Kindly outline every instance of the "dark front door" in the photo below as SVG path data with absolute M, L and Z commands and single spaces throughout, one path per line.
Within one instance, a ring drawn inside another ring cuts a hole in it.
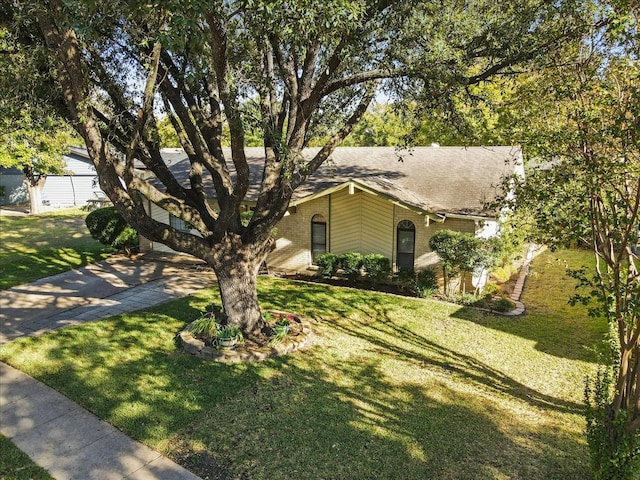
M 397 225 L 397 249 L 396 264 L 398 269 L 405 268 L 414 268 L 415 246 L 415 226 L 411 221 L 403 220 Z

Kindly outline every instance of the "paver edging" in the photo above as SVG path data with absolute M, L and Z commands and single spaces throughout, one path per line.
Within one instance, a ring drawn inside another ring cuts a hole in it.
M 531 243 L 528 247 L 526 255 L 513 291 L 509 299 L 516 305 L 514 309 L 506 312 L 490 311 L 491 313 L 504 316 L 518 316 L 524 314 L 526 307 L 520 300 L 520 298 L 524 289 L 524 285 L 529 272 L 529 268 L 532 261 L 536 255 L 535 251 L 540 247 L 538 245 Z

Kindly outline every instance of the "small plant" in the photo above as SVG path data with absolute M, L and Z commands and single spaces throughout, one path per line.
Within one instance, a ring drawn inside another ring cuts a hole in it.
M 448 297 L 451 301 L 457 304 L 468 306 L 474 305 L 478 301 L 477 297 L 473 294 L 465 292 L 460 292 L 452 296 Z
M 387 279 L 391 273 L 391 264 L 389 258 L 379 254 L 369 254 L 362 257 L 362 266 L 367 274 L 367 279 L 373 282 L 376 282 Z
M 395 276 L 396 281 L 401 285 L 408 286 L 415 282 L 415 271 L 413 268 L 401 267 L 398 271 Z
M 423 298 L 429 297 L 434 295 L 438 290 L 438 284 L 436 274 L 434 270 L 430 268 L 425 268 L 417 272 L 415 276 L 415 281 L 416 293 L 418 297 Z
M 228 324 L 220 327 L 218 331 L 217 338 L 217 344 L 218 348 L 229 349 L 235 348 L 236 344 L 241 344 L 244 342 L 244 338 L 243 334 L 241 330 L 238 325 L 232 324 Z
M 347 252 L 342 254 L 338 257 L 340 268 L 342 268 L 344 274 L 351 280 L 355 280 L 360 276 L 362 267 L 363 257 L 360 253 L 354 252 Z
M 269 341 L 269 345 L 273 346 L 280 343 L 289 336 L 290 326 L 290 320 L 285 317 L 280 317 L 275 323 L 272 328 L 273 334 Z
M 395 280 L 401 287 L 405 288 L 414 293 L 417 297 L 424 298 L 432 296 L 438 292 L 438 283 L 435 271 L 431 268 L 427 268 L 417 271 L 412 268 L 405 268 L 400 269 L 396 274 Z
M 320 269 L 321 274 L 326 277 L 331 277 L 335 275 L 339 267 L 337 254 L 329 253 L 325 253 L 317 256 L 316 259 L 316 263 Z
M 219 328 L 217 335 L 217 339 L 235 339 L 239 342 L 245 339 L 241 330 L 238 325 L 232 324 L 227 324 L 229 325 L 224 325 Z
M 500 283 L 504 283 L 508 282 L 512 275 L 516 272 L 515 268 L 510 264 L 509 264 L 490 270 L 490 276 Z
M 500 289 L 497 284 L 491 283 L 486 283 L 483 288 L 482 293 L 485 297 L 492 297 L 498 294 L 500 290 Z
M 213 316 L 209 316 L 205 313 L 191 324 L 188 329 L 192 334 L 206 341 L 213 342 L 219 336 L 220 325 L 216 322 L 216 318 Z
M 286 327 L 287 331 L 290 325 L 290 319 L 286 317 L 281 317 L 276 321 L 274 325 L 274 329 L 280 327 Z

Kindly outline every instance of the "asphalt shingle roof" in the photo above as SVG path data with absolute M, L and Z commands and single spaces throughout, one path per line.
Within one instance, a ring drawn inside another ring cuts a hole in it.
M 492 147 L 416 147 L 410 150 L 399 150 L 393 147 L 338 147 L 327 162 L 294 193 L 292 201 L 297 204 L 306 197 L 340 185 L 352 181 L 411 207 L 437 214 L 478 215 L 492 215 L 485 209 L 485 204 L 497 195 L 502 178 L 522 169 L 521 148 L 516 146 L 496 146 Z M 264 150 L 260 147 L 250 147 L 245 150 L 251 170 L 251 187 L 247 196 L 247 201 L 255 201 L 258 195 L 264 164 Z M 188 186 L 189 163 L 184 152 L 164 151 L 163 156 L 178 179 Z M 305 149 L 305 157 L 311 158 L 319 149 Z M 213 195 L 212 185 L 209 178 L 206 184 L 209 193 Z

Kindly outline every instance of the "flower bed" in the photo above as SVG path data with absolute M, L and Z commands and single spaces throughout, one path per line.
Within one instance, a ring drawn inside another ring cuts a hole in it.
M 178 334 L 178 338 L 184 349 L 189 353 L 198 357 L 226 362 L 259 361 L 274 356 L 287 354 L 302 348 L 308 344 L 312 334 L 310 323 L 291 313 L 274 310 L 270 310 L 264 313 L 268 324 L 259 335 L 244 337 L 242 342 L 237 344 L 234 349 L 223 349 L 206 339 L 200 338 L 192 332 L 191 328 L 195 321 L 190 324 Z M 281 335 L 278 341 L 273 341 L 275 332 L 284 330 L 280 326 L 287 325 L 287 335 Z

